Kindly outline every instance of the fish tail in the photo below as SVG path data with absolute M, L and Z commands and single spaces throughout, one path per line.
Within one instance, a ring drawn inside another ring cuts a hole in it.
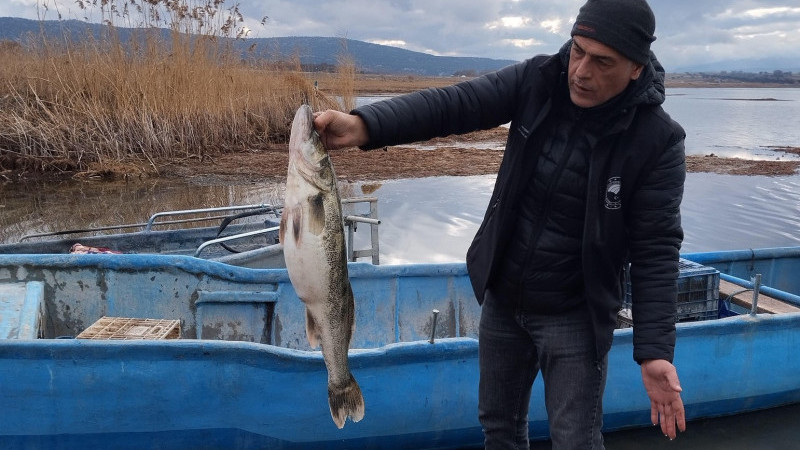
M 310 347 L 313 348 L 317 348 L 319 345 L 319 338 L 321 334 L 321 330 L 314 319 L 310 311 L 306 307 L 306 332 Z
M 328 390 L 330 411 L 333 421 L 340 430 L 343 427 L 348 416 L 355 422 L 359 422 L 364 416 L 365 412 L 365 406 L 362 394 L 359 386 L 351 374 L 347 382 L 342 386 L 329 386 Z

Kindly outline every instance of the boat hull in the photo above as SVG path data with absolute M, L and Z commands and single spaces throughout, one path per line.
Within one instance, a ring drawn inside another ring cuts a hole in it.
M 338 430 L 331 420 L 327 406 L 326 373 L 321 353 L 307 348 L 303 333 L 302 308 L 283 269 L 253 270 L 185 257 L 119 255 L 45 256 L 0 256 L 0 281 L 44 283 L 44 303 L 48 312 L 47 339 L 0 340 L 0 410 L 5 412 L 0 425 L 0 448 L 452 448 L 481 447 L 483 438 L 477 418 L 478 355 L 477 328 L 479 313 L 463 264 L 443 264 L 377 267 L 352 263 L 350 273 L 357 304 L 357 325 L 350 365 L 363 390 L 367 416 Z M 800 343 L 800 314 L 760 315 L 678 324 L 675 360 L 681 379 L 688 420 L 727 415 L 800 402 L 800 360 L 792 352 Z M 615 330 L 604 402 L 604 431 L 650 426 L 649 402 L 641 382 L 640 369 L 632 359 L 632 329 Z M 183 339 L 164 341 L 99 341 L 57 338 L 85 327 L 102 315 L 181 317 Z M 548 437 L 541 379 L 536 379 L 530 405 L 530 435 L 533 440 Z M 431 344 L 433 307 L 441 311 Z

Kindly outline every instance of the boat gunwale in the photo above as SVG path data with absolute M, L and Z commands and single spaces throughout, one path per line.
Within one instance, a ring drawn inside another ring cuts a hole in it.
M 256 269 L 232 265 L 217 261 L 203 259 L 185 255 L 132 254 L 15 254 L 13 255 L 0 255 L 0 266 L 36 267 L 38 269 L 61 269 L 90 268 L 137 271 L 144 270 L 178 269 L 188 273 L 212 275 L 224 280 L 242 282 L 274 282 L 289 281 L 288 274 L 285 268 L 276 268 Z M 422 277 L 467 275 L 466 265 L 462 262 L 444 263 L 426 263 L 391 265 L 375 265 L 365 262 L 348 262 L 349 277 L 359 278 L 376 278 L 417 276 Z
M 161 360 L 227 360 L 233 363 L 274 370 L 288 369 L 287 362 L 305 366 L 310 370 L 317 370 L 324 362 L 320 350 L 300 350 L 272 345 L 240 341 L 180 339 L 168 340 L 100 340 L 67 339 L 38 339 L 34 340 L 10 340 L 0 341 L 0 360 L 27 359 L 71 360 L 89 357 L 99 360 L 119 360 L 123 348 L 126 359 Z M 375 348 L 350 350 L 349 359 L 351 365 L 356 368 L 380 367 L 400 363 L 420 364 L 477 357 L 478 339 L 467 337 L 437 339 L 433 345 L 424 340 L 394 343 Z M 153 359 L 153 355 L 162 357 Z M 296 365 L 290 370 L 297 370 Z

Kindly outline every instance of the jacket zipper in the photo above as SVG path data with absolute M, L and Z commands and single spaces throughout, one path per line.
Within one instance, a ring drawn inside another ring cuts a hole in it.
M 546 218 L 550 212 L 552 201 L 552 195 L 570 156 L 570 151 L 579 133 L 583 129 L 580 125 L 580 115 L 572 122 L 575 124 L 569 132 L 569 138 L 564 148 L 564 153 L 548 186 L 544 198 L 545 202 L 542 209 L 542 213 L 536 217 L 536 224 L 523 262 L 523 266 L 520 271 L 520 277 L 517 284 L 516 289 L 521 291 L 525 274 L 525 269 L 533 255 L 544 228 L 546 222 Z M 534 167 L 534 176 L 537 171 Z

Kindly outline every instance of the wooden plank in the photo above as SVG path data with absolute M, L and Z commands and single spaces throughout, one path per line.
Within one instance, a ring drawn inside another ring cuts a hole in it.
M 775 314 L 795 312 L 800 312 L 800 308 L 775 298 L 759 293 L 757 304 L 758 313 L 768 313 Z M 721 279 L 719 289 L 719 297 L 724 300 L 731 294 L 742 291 L 744 287 Z M 743 293 L 738 294 L 730 298 L 732 303 L 750 310 L 752 307 L 752 289 Z
M 180 320 L 136 318 L 110 317 L 103 316 L 92 325 L 77 336 L 78 339 L 110 340 L 147 340 L 180 339 Z

